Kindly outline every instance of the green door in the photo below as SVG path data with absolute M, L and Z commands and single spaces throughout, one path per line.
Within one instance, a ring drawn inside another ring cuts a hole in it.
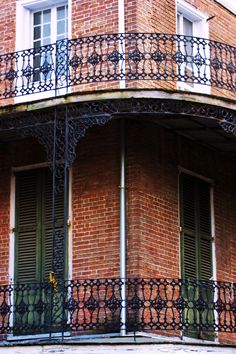
M 212 237 L 211 232 L 212 228 L 211 221 L 211 209 L 210 194 L 211 188 L 210 184 L 202 180 L 186 174 L 181 174 L 180 179 L 180 215 L 181 237 L 181 260 L 182 276 L 184 283 L 182 290 L 184 299 L 187 300 L 188 306 L 184 309 L 183 316 L 184 325 L 189 329 L 184 334 L 196 337 L 206 337 L 205 332 L 213 330 L 214 313 L 213 308 L 213 294 L 209 280 L 212 278 Z M 209 340 L 209 335 L 206 336 Z
M 49 326 L 52 313 L 51 308 L 53 300 L 52 288 L 49 282 L 49 274 L 51 270 L 52 260 L 52 176 L 49 170 L 45 168 L 16 173 L 16 214 L 15 237 L 16 242 L 15 253 L 15 274 L 16 284 L 14 296 L 14 318 L 15 334 L 22 334 L 47 331 Z M 63 195 L 59 195 L 56 199 L 56 226 L 57 230 L 63 230 Z

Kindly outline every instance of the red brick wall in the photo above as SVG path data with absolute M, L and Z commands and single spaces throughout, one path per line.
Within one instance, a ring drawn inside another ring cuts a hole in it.
M 108 33 L 118 33 L 118 0 L 96 0 L 92 1 L 88 0 L 73 0 L 72 3 L 72 38 Z
M 138 258 L 138 269 L 139 275 L 147 277 L 155 276 L 160 277 L 164 276 L 175 277 L 179 277 L 178 214 L 178 204 L 176 166 L 168 164 L 168 158 L 164 164 L 164 160 L 165 148 L 169 151 L 162 137 L 156 129 L 143 123 L 130 122 L 127 141 L 129 142 L 127 150 L 128 156 L 127 179 L 128 211 L 128 238 L 132 243 L 128 248 L 128 263 L 130 266 L 129 274 L 132 276 L 135 272 L 136 264 L 133 259 Z
M 1 36 L 0 51 L 0 55 L 3 54 L 11 52 L 15 50 L 15 28 L 16 6 L 16 0 L 10 0 L 6 2 L 2 1 L 0 5 L 0 32 Z
M 74 0 L 72 3 L 72 38 L 78 38 L 86 36 L 92 36 L 109 33 L 118 33 L 118 0 L 97 0 L 93 1 L 89 0 Z M 90 83 L 73 87 L 73 91 L 92 91 L 96 89 L 105 89 L 118 88 L 120 83 L 114 82 L 99 82 L 94 84 Z M 96 42 L 96 51 L 99 55 L 102 54 L 99 47 L 99 42 Z M 90 45 L 90 50 L 89 55 L 91 55 L 94 50 L 92 45 Z M 84 46 L 84 56 L 88 55 L 86 46 Z M 85 77 L 87 68 L 84 67 L 83 74 Z M 93 74 L 93 69 L 90 64 L 90 74 Z M 107 70 L 103 70 L 102 74 L 107 75 Z M 103 42 L 103 53 L 104 55 L 105 45 Z M 99 71 L 99 64 L 96 69 Z M 102 81 L 108 81 L 106 79 Z M 110 69 L 112 70 L 112 65 Z
M 73 166 L 73 201 L 72 199 L 73 211 L 72 231 L 73 237 L 73 277 L 81 279 L 95 277 L 115 277 L 119 276 L 119 144 L 117 132 L 117 122 L 111 126 L 110 124 L 104 127 L 94 128 L 89 131 L 85 139 L 80 142 L 77 151 L 78 157 Z
M 15 35 L 16 13 L 16 0 L 11 0 L 7 1 L 1 1 L 0 8 L 0 34 L 1 38 L 0 47 L 0 55 L 10 53 L 15 51 Z M 0 63 L 0 72 L 0 76 L 1 80 L 4 79 L 5 74 L 5 65 Z M 0 105 L 9 104 L 13 101 L 8 99 L 8 100 L 0 101 Z M 4 84 L 0 82 L 0 92 L 2 93 L 4 89 Z M 4 72 L 1 71 L 4 70 Z

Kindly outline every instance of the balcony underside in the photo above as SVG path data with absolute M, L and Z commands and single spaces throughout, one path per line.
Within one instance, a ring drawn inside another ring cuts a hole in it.
M 22 136 L 21 132 L 29 126 L 36 131 L 39 123 L 43 118 L 43 124 L 51 124 L 55 112 L 65 116 L 67 110 L 71 119 L 75 121 L 80 121 L 81 128 L 86 130 L 94 124 L 98 124 L 105 123 L 113 119 L 121 118 L 128 119 L 136 119 L 156 123 L 176 133 L 184 136 L 199 144 L 207 146 L 221 153 L 226 153 L 232 158 L 236 157 L 235 131 L 236 119 L 236 103 L 228 100 L 222 99 L 212 96 L 183 92 L 163 90 L 150 90 L 116 90 L 104 91 L 93 93 L 90 92 L 78 93 L 46 100 L 7 106 L 0 109 L 0 142 L 4 142 L 17 139 Z

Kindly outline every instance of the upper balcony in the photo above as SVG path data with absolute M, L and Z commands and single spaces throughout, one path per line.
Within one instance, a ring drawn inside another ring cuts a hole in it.
M 123 34 L 107 34 L 57 41 L 57 43 L 6 54 L 0 55 L 0 92 L 1 106 L 16 102 L 29 101 L 68 94 L 75 92 L 92 91 L 99 89 L 128 88 L 156 89 L 160 88 L 203 93 L 236 99 L 236 47 L 211 40 L 174 34 L 152 33 L 127 33 Z

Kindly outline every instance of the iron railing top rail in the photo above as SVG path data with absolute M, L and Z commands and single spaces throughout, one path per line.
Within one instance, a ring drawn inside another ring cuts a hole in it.
M 210 86 L 236 92 L 236 47 L 227 44 L 202 38 L 181 35 L 160 33 L 122 33 L 120 34 L 104 34 L 71 39 L 60 40 L 53 44 L 0 55 L 0 98 L 4 99 L 52 91 L 56 94 L 66 93 L 70 87 L 90 83 L 121 81 L 151 80 L 153 85 L 146 87 L 153 87 L 160 81 L 169 81 L 181 83 L 187 83 L 189 87 L 197 85 Z
M 68 331 L 72 333 L 105 333 L 119 330 L 125 327 L 127 331 L 153 331 L 168 330 L 177 331 L 184 330 L 188 331 L 221 332 L 236 333 L 236 283 L 201 280 L 191 280 L 160 278 L 129 278 L 125 279 L 115 278 L 105 278 L 103 279 L 71 280 L 59 282 L 56 286 L 48 282 L 31 284 L 20 284 L 0 286 L 0 333 L 6 335 L 10 333 L 14 335 L 60 332 Z M 126 320 L 124 324 L 121 319 L 121 312 L 124 307 L 126 311 Z M 126 298 L 122 299 L 122 285 L 126 290 Z
M 143 285 L 150 284 L 148 285 L 159 284 L 182 285 L 191 284 L 200 285 L 205 284 L 208 286 L 223 286 L 236 287 L 236 281 L 229 281 L 209 279 L 188 278 L 184 278 L 158 277 L 138 277 L 132 276 L 127 278 L 115 277 L 106 277 L 92 278 L 94 277 L 87 278 L 71 279 L 57 280 L 58 284 L 72 284 L 79 283 L 85 285 L 115 284 L 126 284 L 127 282 L 135 284 Z M 36 281 L 26 282 L 21 282 L 15 281 L 8 283 L 0 284 L 0 289 L 7 287 L 23 286 L 42 285 L 51 284 L 49 275 L 48 279 L 40 282 Z

